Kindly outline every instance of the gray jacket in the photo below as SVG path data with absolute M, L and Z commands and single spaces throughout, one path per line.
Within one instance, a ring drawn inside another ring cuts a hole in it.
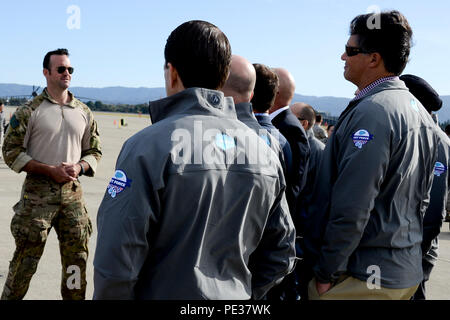
M 422 248 L 423 258 L 432 264 L 435 264 L 438 254 L 438 237 L 446 212 L 446 205 L 448 194 L 450 175 L 448 170 L 450 165 L 450 140 L 444 132 L 438 127 L 437 131 L 439 138 L 437 160 L 435 165 L 434 176 L 430 197 L 430 202 L 424 217 L 423 226 L 423 235 Z
M 392 80 L 380 84 L 361 99 L 352 101 L 340 117 L 330 141 L 326 145 L 318 175 L 314 203 L 308 213 L 307 235 L 305 241 L 309 258 L 315 261 L 314 272 L 320 283 L 337 280 L 340 274 L 345 273 L 364 281 L 379 267 L 381 286 L 389 288 L 408 288 L 422 282 L 421 246 L 422 238 L 422 220 L 428 204 L 436 156 L 437 135 L 435 124 L 420 102 L 411 95 L 402 81 Z
M 98 238 L 94 261 L 94 299 L 237 299 L 262 298 L 268 290 L 293 269 L 295 258 L 295 232 L 284 194 L 285 184 L 280 163 L 274 152 L 251 130 L 237 119 L 232 99 L 223 97 L 223 92 L 192 87 L 172 96 L 150 103 L 152 124 L 126 141 L 117 160 L 115 176 L 111 180 L 98 212 Z
M 287 169 L 284 154 L 277 137 L 273 136 L 277 133 L 271 133 L 260 125 L 257 120 L 253 113 L 252 103 L 239 103 L 235 105 L 236 112 L 238 120 L 242 122 L 255 132 L 259 136 L 266 142 L 271 149 L 275 152 L 279 159 L 283 169 L 283 172 L 286 177 Z

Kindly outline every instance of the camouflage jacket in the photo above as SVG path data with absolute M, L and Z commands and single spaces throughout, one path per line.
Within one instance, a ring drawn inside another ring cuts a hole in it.
M 42 94 L 34 98 L 33 100 L 18 108 L 10 120 L 10 124 L 7 130 L 2 151 L 5 162 L 10 168 L 19 173 L 28 162 L 33 159 L 27 151 L 26 145 L 24 142 L 29 126 L 29 122 L 32 115 L 45 101 L 56 104 L 57 103 L 48 93 L 46 88 Z M 96 121 L 94 119 L 92 112 L 87 106 L 77 99 L 69 91 L 69 94 L 72 98 L 71 102 L 66 105 L 72 108 L 81 108 L 84 113 L 88 115 L 89 137 L 88 147 L 83 147 L 81 151 L 80 160 L 84 160 L 89 164 L 90 168 L 84 175 L 93 176 L 96 170 L 98 161 L 100 160 L 102 153 L 101 154 L 100 140 Z

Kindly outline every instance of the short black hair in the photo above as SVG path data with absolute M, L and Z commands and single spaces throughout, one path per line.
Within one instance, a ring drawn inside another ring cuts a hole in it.
M 318 113 L 316 113 L 316 123 L 320 123 L 323 119 L 322 115 Z
M 50 72 L 50 59 L 52 55 L 64 55 L 69 56 L 69 53 L 67 49 L 61 48 L 56 50 L 48 52 L 45 56 L 43 62 L 43 68 L 49 70 Z
M 399 76 L 407 64 L 410 52 L 412 35 L 412 30 L 405 16 L 399 12 L 394 10 L 385 12 L 360 15 L 354 18 L 350 25 L 350 35 L 358 35 L 358 46 L 365 52 L 372 53 L 376 52 L 380 54 L 383 60 L 386 70 Z M 371 22 L 376 22 L 378 18 L 379 25 L 371 25 Z
M 278 89 L 279 83 L 278 75 L 267 66 L 259 63 L 253 64 L 256 72 L 256 81 L 254 90 L 254 94 L 251 100 L 252 106 L 255 111 L 263 113 L 270 109 L 273 105 L 275 100 Z
M 193 20 L 184 23 L 177 27 L 169 36 L 166 43 L 164 52 L 165 60 L 165 67 L 169 62 L 175 67 L 185 88 L 196 87 L 211 89 L 218 89 L 223 86 L 229 74 L 231 59 L 231 47 L 225 34 L 216 26 L 208 22 L 199 20 Z

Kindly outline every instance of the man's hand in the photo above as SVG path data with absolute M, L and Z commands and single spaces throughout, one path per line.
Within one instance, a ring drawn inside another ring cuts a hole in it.
M 64 183 L 77 180 L 76 178 L 68 174 L 64 165 L 62 164 L 58 166 L 54 166 L 41 163 L 35 160 L 31 160 L 23 167 L 23 171 L 27 172 L 27 173 L 44 175 L 49 177 L 53 180 L 58 183 Z
M 74 178 L 75 181 L 78 176 L 81 171 L 81 164 L 77 163 L 73 164 L 66 163 L 64 162 L 63 161 L 62 166 L 65 170 L 66 173 L 70 176 Z
M 68 173 L 64 164 L 61 164 L 61 165 L 53 167 L 50 172 L 50 176 L 55 182 L 60 183 L 64 183 L 77 180 L 76 179 L 76 177 L 74 177 Z
M 331 283 L 319 283 L 316 278 L 316 288 L 319 295 L 321 295 L 326 292 L 331 288 Z

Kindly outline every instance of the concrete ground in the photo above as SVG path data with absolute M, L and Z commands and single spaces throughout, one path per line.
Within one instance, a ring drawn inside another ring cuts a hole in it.
M 96 217 L 97 211 L 106 189 L 108 183 L 114 172 L 115 162 L 124 141 L 132 135 L 150 124 L 149 116 L 144 116 L 117 114 L 95 113 L 95 117 L 98 122 L 103 148 L 103 157 L 98 167 L 98 171 L 95 178 L 81 177 L 87 207 L 94 229 L 89 246 L 90 250 L 87 272 L 88 285 L 86 298 L 91 299 L 93 295 L 93 260 L 96 244 Z M 10 222 L 13 215 L 12 206 L 19 200 L 22 184 L 26 173 L 17 174 L 8 168 L 2 160 L 0 160 L 0 290 L 2 290 L 7 275 L 9 262 L 12 257 L 15 247 L 14 240 L 10 231 Z M 49 235 L 45 249 L 36 273 L 32 280 L 25 299 L 32 300 L 56 300 L 61 299 L 60 291 L 61 265 L 57 237 L 53 229 Z M 450 300 L 450 291 L 448 287 L 450 283 L 450 232 L 448 223 L 444 223 L 440 237 L 440 257 L 432 273 L 427 288 L 429 299 Z M 7 107 L 6 111 L 8 118 L 14 109 Z M 127 126 L 119 126 L 121 118 L 125 119 Z

